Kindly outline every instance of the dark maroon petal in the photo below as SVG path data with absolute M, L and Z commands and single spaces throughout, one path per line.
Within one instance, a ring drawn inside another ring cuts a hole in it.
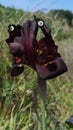
M 47 63 L 45 66 L 44 64 L 42 65 L 36 64 L 36 69 L 39 74 L 40 75 L 42 79 L 49 79 L 54 78 L 62 74 L 67 71 L 67 68 L 63 60 L 59 57 L 53 61 L 51 62 L 53 63 Z
M 12 76 L 15 77 L 13 76 L 18 76 L 23 72 L 24 68 L 22 65 L 21 67 L 16 65 L 14 66 L 13 67 L 11 72 L 11 76 Z
M 24 52 L 24 49 L 21 43 L 13 42 L 12 41 L 9 45 L 10 50 L 13 56 L 16 57 L 14 56 L 22 57 Z
M 38 30 L 37 25 L 35 21 L 27 21 L 23 26 L 24 33 L 25 39 L 25 46 L 24 44 L 25 48 L 25 53 L 28 60 L 29 66 L 31 66 L 33 69 L 35 67 L 36 55 L 36 49 L 37 41 L 36 40 L 37 28 Z
M 20 25 L 15 26 L 17 25 L 9 25 L 8 30 L 9 34 L 9 38 L 6 39 L 6 41 L 9 45 L 10 42 L 13 42 L 15 37 L 17 36 L 21 36 L 21 32 L 22 28 Z M 11 27 L 15 28 L 12 30 Z

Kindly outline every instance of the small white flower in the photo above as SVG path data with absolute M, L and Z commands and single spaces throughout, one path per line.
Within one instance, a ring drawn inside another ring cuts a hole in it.
M 38 22 L 38 26 L 42 27 L 44 24 L 45 23 L 41 20 L 39 21 Z
M 13 31 L 14 30 L 14 26 L 11 25 L 10 27 L 10 31 Z

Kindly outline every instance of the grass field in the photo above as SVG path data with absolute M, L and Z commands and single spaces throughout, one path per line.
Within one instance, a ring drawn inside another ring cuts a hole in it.
M 40 88 L 38 85 L 37 78 L 37 74 L 30 68 L 26 66 L 23 74 L 15 78 L 10 77 L 10 72 L 12 63 L 11 59 L 11 55 L 9 51 L 8 47 L 5 41 L 5 37 L 7 37 L 7 28 L 9 23 L 12 22 L 16 24 L 17 22 L 23 21 L 21 18 L 23 18 L 23 11 L 20 11 L 17 16 L 14 9 L 8 9 L 10 10 L 5 12 L 9 15 L 3 15 L 3 25 L 2 27 L 2 22 L 0 22 L 1 31 L 0 32 L 0 130 L 72 130 L 73 128 L 69 128 L 69 126 L 65 123 L 68 118 L 72 115 L 73 115 L 73 39 L 72 41 L 73 32 L 72 27 L 66 32 L 65 33 L 66 38 L 64 37 L 60 38 L 60 40 L 55 39 L 56 43 L 58 46 L 59 51 L 66 64 L 68 68 L 68 72 L 67 72 L 60 76 L 54 79 L 46 81 L 46 85 L 45 87 L 45 82 L 41 81 Z M 0 13 L 5 13 L 3 8 L 3 11 L 1 6 L 1 11 Z M 53 27 L 57 30 L 56 25 L 53 24 Z M 13 20 L 11 15 L 11 11 L 13 15 Z M 40 39 L 41 35 L 39 32 L 39 37 Z M 29 15 L 24 15 L 27 16 L 31 16 L 28 12 Z M 61 31 L 61 36 L 63 36 Z M 18 21 L 19 17 L 20 19 L 19 21 Z M 6 22 L 7 19 L 7 24 Z

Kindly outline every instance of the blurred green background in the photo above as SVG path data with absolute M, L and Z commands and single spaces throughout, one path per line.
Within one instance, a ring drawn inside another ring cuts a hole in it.
M 51 80 L 47 80 L 47 95 L 46 106 L 47 116 L 46 114 L 47 120 L 47 130 L 66 130 L 70 129 L 65 123 L 65 122 L 73 113 L 73 13 L 67 10 L 68 11 L 60 10 L 51 10 L 50 12 L 44 13 L 40 11 L 33 12 L 33 13 L 29 12 L 25 12 L 22 10 L 17 10 L 14 8 L 5 7 L 1 5 L 0 6 L 0 130 L 42 130 L 42 127 L 40 122 L 41 114 L 41 108 L 40 110 L 41 105 L 41 101 L 39 96 L 39 92 L 37 80 L 37 74 L 30 68 L 25 65 L 24 64 L 25 69 L 23 73 L 20 76 L 13 78 L 10 75 L 10 73 L 12 65 L 12 57 L 10 53 L 9 49 L 5 40 L 8 36 L 8 31 L 7 31 L 9 23 L 10 24 L 20 24 L 22 25 L 25 21 L 29 19 L 33 19 L 33 15 L 35 15 L 40 18 L 44 19 L 44 20 L 49 28 L 51 28 L 52 35 L 55 41 L 56 45 L 58 45 L 59 52 L 60 52 L 62 57 L 67 65 L 68 69 L 68 72 L 56 78 Z M 39 30 L 37 38 L 38 40 L 43 36 L 41 31 Z

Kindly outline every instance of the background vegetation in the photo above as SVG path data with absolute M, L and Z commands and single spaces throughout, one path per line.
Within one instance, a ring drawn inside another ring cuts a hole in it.
M 73 46 L 73 39 L 72 41 L 73 35 L 73 13 L 69 11 L 59 10 L 53 10 L 47 13 L 45 13 L 38 11 L 34 13 L 29 12 L 25 12 L 22 10 L 17 10 L 13 8 L 9 8 L 9 7 L 5 8 L 4 6 L 0 5 L 0 130 L 42 130 L 41 119 L 42 112 L 41 111 L 41 100 L 39 97 L 39 91 L 37 81 L 37 76 L 36 72 L 35 72 L 28 67 L 26 65 L 25 68 L 24 73 L 19 76 L 15 78 L 10 77 L 10 72 L 12 63 L 11 59 L 12 59 L 9 49 L 5 41 L 6 37 L 8 37 L 8 31 L 7 33 L 8 25 L 11 24 L 21 24 L 28 19 L 33 19 L 34 14 L 40 18 L 44 19 L 46 22 L 47 26 L 51 28 L 53 38 L 54 38 L 56 43 L 59 47 L 59 52 L 60 52 L 68 67 L 68 72 L 56 78 L 51 80 L 47 80 L 47 93 L 46 110 L 47 130 L 65 130 L 72 129 L 67 126 L 65 122 L 73 113 Z M 43 32 L 39 31 L 38 39 L 40 39 L 41 36 L 42 38 L 42 33 Z

